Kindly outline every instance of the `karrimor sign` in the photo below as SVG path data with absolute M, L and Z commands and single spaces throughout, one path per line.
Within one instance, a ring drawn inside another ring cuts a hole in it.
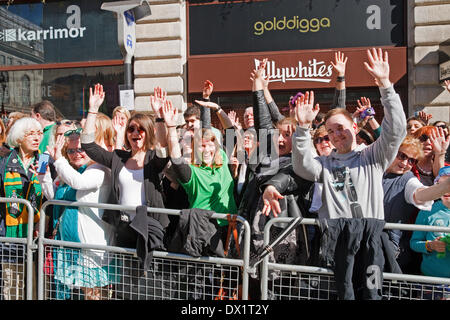
M 252 52 L 296 50 L 378 46 L 404 46 L 406 42 L 404 29 L 405 19 L 405 0 L 346 0 L 302 1 L 298 0 L 240 1 L 211 2 L 210 0 L 190 1 L 189 12 L 189 55 L 196 55 Z
M 117 29 L 114 14 L 100 9 L 101 1 L 95 0 L 79 0 L 77 1 L 40 2 L 25 4 L 14 4 L 0 6 L 0 44 L 5 51 L 31 62 L 45 63 L 122 59 L 116 42 L 110 39 L 117 39 Z

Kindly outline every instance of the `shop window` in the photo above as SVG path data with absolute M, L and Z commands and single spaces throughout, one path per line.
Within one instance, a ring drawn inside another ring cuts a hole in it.
M 24 75 L 21 80 L 21 91 L 22 101 L 23 105 L 30 105 L 30 100 L 31 102 L 30 95 L 31 91 L 30 82 L 30 78 L 26 75 Z

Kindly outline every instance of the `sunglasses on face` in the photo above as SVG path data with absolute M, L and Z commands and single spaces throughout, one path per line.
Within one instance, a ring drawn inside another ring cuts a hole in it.
M 314 144 L 319 144 L 323 142 L 324 141 L 329 142 L 330 140 L 329 141 L 329 137 L 328 135 L 324 135 L 326 136 L 316 138 L 313 140 Z
M 69 130 L 64 133 L 64 136 L 67 137 L 73 134 L 75 134 L 80 135 L 82 131 L 82 128 L 76 128 L 78 129 Z
M 139 134 L 143 134 L 145 132 L 142 128 L 135 126 L 130 126 L 127 128 L 127 132 L 129 133 L 133 133 L 136 129 L 137 130 Z
M 419 138 L 420 141 L 422 142 L 426 142 L 429 138 L 429 136 L 425 134 L 422 134 Z
M 441 128 L 445 130 L 446 128 L 447 130 L 447 126 L 443 124 L 441 125 L 434 126 L 437 128 Z
M 84 149 L 82 148 L 76 148 L 74 149 L 68 149 L 66 150 L 67 154 L 71 154 L 70 155 L 77 153 L 83 153 L 84 151 Z
M 416 164 L 417 164 L 418 160 L 413 158 L 408 157 L 406 154 L 400 151 L 398 151 L 397 156 L 396 156 L 398 160 L 402 161 L 407 160 L 408 164 L 412 166 Z

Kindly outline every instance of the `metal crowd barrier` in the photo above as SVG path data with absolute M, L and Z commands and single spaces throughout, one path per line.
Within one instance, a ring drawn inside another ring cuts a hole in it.
M 33 227 L 27 229 L 27 238 L 14 238 L 0 237 L 1 253 L 0 251 L 1 270 L 0 295 L 2 300 L 21 300 L 25 298 L 32 301 L 33 295 Z M 29 201 L 17 198 L 10 198 L 0 197 L 0 203 L 14 203 L 23 204 L 27 207 L 29 220 L 33 221 L 34 211 Z M 26 290 L 26 297 L 22 294 Z
M 192 257 L 188 255 L 159 251 L 154 251 L 150 270 L 143 276 L 144 270 L 140 269 L 135 249 L 107 246 L 92 245 L 48 239 L 44 237 L 45 224 L 44 219 L 40 219 L 38 245 L 38 299 L 80 299 L 87 294 L 102 299 L 129 299 L 133 300 L 176 299 L 219 299 L 219 295 L 223 293 L 223 299 L 248 299 L 248 274 L 250 250 L 250 226 L 246 220 L 238 215 L 237 222 L 242 223 L 244 228 L 244 245 L 242 259 L 234 259 L 214 257 Z M 107 209 L 122 211 L 135 210 L 136 207 L 99 203 L 72 202 L 57 200 L 49 200 L 42 205 L 41 216 L 43 217 L 49 205 L 58 205 Z M 65 278 L 70 278 L 72 272 L 82 273 L 86 271 L 86 278 L 82 280 L 89 283 L 93 268 L 97 270 L 99 266 L 103 269 L 93 275 L 98 277 L 92 281 L 101 285 L 100 290 L 83 288 L 81 293 L 77 284 L 63 283 Z M 148 212 L 176 215 L 180 215 L 180 210 L 156 208 L 148 208 Z M 54 269 L 50 271 L 45 262 L 45 257 L 49 254 L 53 257 Z M 217 219 L 227 219 L 227 214 L 215 214 L 211 217 Z
M 331 269 L 302 265 L 289 265 L 269 262 L 269 257 L 265 256 L 261 266 L 261 299 L 266 300 L 270 299 L 277 300 L 337 300 L 337 294 L 333 271 Z M 427 276 L 403 274 L 389 273 L 383 272 L 382 299 L 431 300 L 450 298 L 450 278 L 431 277 Z M 443 227 L 407 224 L 386 223 L 385 229 L 393 229 L 409 231 L 429 231 L 450 233 L 450 227 Z M 266 225 L 264 231 L 264 246 L 268 245 L 270 240 L 270 229 L 275 223 L 280 222 L 285 223 L 289 222 L 294 218 L 272 218 Z M 318 225 L 317 220 L 304 218 L 301 223 L 307 225 Z M 272 279 L 269 279 L 269 272 L 273 271 L 276 274 L 272 274 Z

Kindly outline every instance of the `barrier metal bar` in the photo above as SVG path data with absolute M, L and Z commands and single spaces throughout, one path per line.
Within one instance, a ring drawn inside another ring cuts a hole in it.
M 238 215 L 237 220 L 244 225 L 244 247 L 242 259 L 230 259 L 214 257 L 192 257 L 187 255 L 158 251 L 154 251 L 153 256 L 162 258 L 167 257 L 175 259 L 185 260 L 199 262 L 205 262 L 238 266 L 243 267 L 242 278 L 242 300 L 248 300 L 248 277 L 250 250 L 250 227 L 248 222 L 243 218 Z M 128 248 L 94 245 L 48 239 L 45 238 L 45 219 L 41 219 L 39 223 L 38 254 L 38 300 L 44 300 L 44 244 L 51 244 L 60 246 L 65 245 L 80 248 L 104 250 L 109 252 L 135 254 L 137 250 Z M 74 202 L 59 200 L 48 200 L 41 207 L 41 215 L 45 217 L 45 211 L 49 205 L 58 205 L 80 207 L 86 207 L 106 209 L 121 211 L 131 211 L 137 208 L 134 206 L 127 206 L 114 204 L 79 202 Z M 180 210 L 160 208 L 148 208 L 148 213 L 159 213 L 171 215 L 180 215 Z M 227 214 L 214 213 L 211 218 L 220 219 L 227 219 Z
M 9 203 L 11 202 L 23 204 L 27 206 L 28 214 L 28 221 L 32 220 L 31 227 L 28 223 L 27 232 L 27 237 L 26 241 L 27 251 L 26 249 L 27 254 L 26 261 L 27 261 L 26 276 L 27 280 L 26 281 L 26 300 L 32 300 L 33 276 L 32 278 L 33 272 L 33 257 L 32 253 L 33 249 L 34 210 L 31 205 L 31 204 L 28 200 L 17 198 L 12 198 L 0 197 L 0 203 Z M 6 238 L 9 239 L 14 239 L 15 242 L 21 238 Z M 21 243 L 22 241 L 18 242 Z
M 322 274 L 331 276 L 335 276 L 332 270 L 324 268 L 310 266 L 292 265 L 287 265 L 274 263 L 270 263 L 267 255 L 263 260 L 261 270 L 261 300 L 267 300 L 268 288 L 268 277 L 269 269 L 275 269 L 283 271 L 294 271 Z M 383 278 L 388 280 L 405 281 L 418 281 L 433 284 L 441 284 L 450 285 L 450 279 L 446 278 L 402 274 L 388 273 L 383 273 Z M 410 231 L 418 231 L 441 232 L 450 233 L 450 227 L 431 226 L 410 224 L 386 223 L 384 229 L 392 229 Z M 268 245 L 270 241 L 270 229 L 274 223 L 288 223 L 295 218 L 283 217 L 277 217 L 269 220 L 265 226 L 264 231 L 264 246 Z M 313 225 L 319 225 L 318 219 L 304 218 L 300 224 Z

